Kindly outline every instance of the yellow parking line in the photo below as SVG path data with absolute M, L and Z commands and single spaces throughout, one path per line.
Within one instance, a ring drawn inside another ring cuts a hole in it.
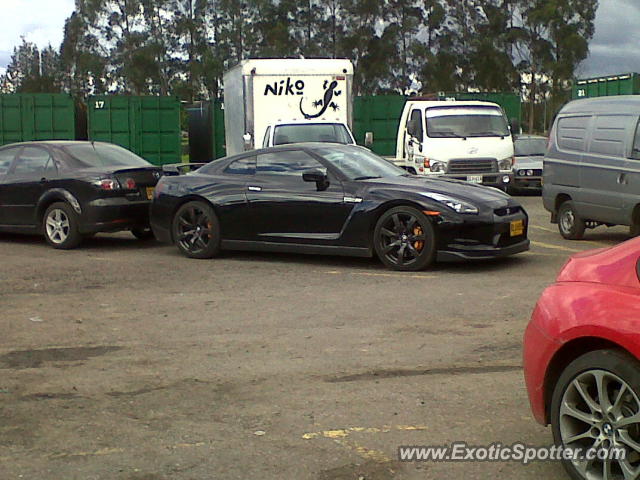
M 342 429 L 337 429 L 306 433 L 301 437 L 304 439 L 312 439 L 322 437 L 334 439 L 343 438 L 348 436 L 352 433 L 357 433 L 361 432 L 368 433 L 386 433 L 392 430 L 403 431 L 423 431 L 428 429 L 428 427 L 424 425 L 419 425 L 415 426 L 409 425 L 396 425 L 394 426 L 384 425 L 381 427 L 350 427 Z
M 553 233 L 557 233 L 557 231 L 552 229 L 543 227 L 536 225 L 529 225 L 529 228 L 532 228 L 548 232 Z
M 560 250 L 562 251 L 574 253 L 579 253 L 585 250 L 578 249 L 574 249 L 562 246 L 535 241 L 531 241 L 531 244 L 538 247 L 548 249 Z
M 390 463 L 392 460 L 384 452 L 377 450 L 364 447 L 353 441 L 349 441 L 344 439 L 334 439 L 335 443 L 355 452 L 363 458 L 367 460 L 372 460 L 379 463 Z

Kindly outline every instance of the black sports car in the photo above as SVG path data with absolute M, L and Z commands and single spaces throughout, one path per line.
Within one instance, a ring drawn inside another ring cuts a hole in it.
M 308 143 L 259 150 L 217 160 L 189 174 L 162 178 L 157 186 L 151 209 L 151 224 L 156 237 L 163 242 L 175 242 L 182 254 L 194 258 L 211 258 L 221 249 L 276 251 L 363 256 L 377 255 L 386 266 L 399 270 L 420 270 L 436 259 L 501 257 L 528 250 L 527 214 L 515 200 L 497 189 L 444 179 L 427 179 L 411 175 L 360 146 Z
M 53 248 L 67 249 L 76 247 L 84 236 L 96 233 L 129 230 L 140 239 L 153 237 L 149 225 L 149 205 L 155 186 L 163 171 L 123 148 L 112 144 L 95 142 L 45 141 L 6 145 L 0 149 L 0 231 L 32 233 L 42 233 Z

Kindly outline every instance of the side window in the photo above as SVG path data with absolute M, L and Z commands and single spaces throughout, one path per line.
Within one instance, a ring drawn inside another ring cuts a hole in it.
M 634 117 L 622 115 L 599 115 L 594 118 L 594 124 L 593 131 L 588 148 L 589 153 L 620 157 L 624 157 L 626 152 L 625 145 L 625 141 L 631 128 Z
M 561 149 L 583 152 L 585 151 L 585 141 L 588 127 L 591 116 L 581 116 L 579 117 L 569 117 L 561 118 L 558 123 L 557 139 L 558 145 Z
M 231 163 L 225 168 L 224 173 L 228 174 L 245 175 L 252 175 L 255 173 L 256 165 L 256 156 L 249 156 L 251 157 L 246 157 L 236 160 Z
M 6 149 L 0 151 L 0 175 L 3 175 L 7 173 L 15 157 L 19 150 L 20 149 L 15 147 Z
M 631 154 L 631 158 L 640 160 L 640 121 L 639 121 L 636 127 L 634 139 L 634 141 Z
M 298 150 L 294 151 L 285 151 L 258 155 L 257 160 L 257 173 L 263 175 L 301 176 L 304 171 L 315 169 L 325 170 L 322 164 L 303 151 Z
M 420 110 L 413 110 L 410 115 L 407 130 L 410 135 L 416 138 L 421 142 L 423 138 L 423 131 L 422 114 Z
M 30 175 L 38 175 L 43 174 L 47 171 L 47 167 L 50 162 L 52 163 L 49 152 L 45 149 L 34 147 L 25 147 L 17 159 L 12 173 L 17 176 Z
M 263 148 L 265 148 L 269 146 L 269 139 L 271 130 L 271 126 L 269 126 L 266 131 L 265 134 L 262 145 Z

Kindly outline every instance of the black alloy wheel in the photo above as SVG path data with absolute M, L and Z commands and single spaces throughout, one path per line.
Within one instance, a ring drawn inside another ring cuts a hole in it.
M 174 218 L 173 225 L 173 238 L 179 250 L 188 257 L 201 259 L 214 257 L 219 252 L 220 238 L 220 231 L 218 219 L 212 207 L 207 203 L 200 201 L 192 201 L 181 206 L 178 210 Z
M 433 262 L 436 250 L 435 231 L 429 219 L 421 212 L 413 207 L 401 206 L 390 209 L 381 216 L 374 231 L 374 245 L 379 258 L 389 268 L 402 271 L 416 271 L 424 269 Z

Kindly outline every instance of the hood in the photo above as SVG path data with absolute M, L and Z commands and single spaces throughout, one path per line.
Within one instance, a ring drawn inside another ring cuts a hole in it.
M 498 189 L 491 187 L 468 183 L 463 181 L 439 177 L 428 178 L 411 175 L 391 177 L 376 179 L 363 180 L 362 184 L 368 184 L 371 186 L 390 187 L 420 194 L 426 192 L 438 193 L 446 195 L 450 195 L 459 199 L 468 201 L 472 203 L 486 205 L 492 208 L 499 208 L 515 202 L 510 196 Z
M 583 282 L 598 283 L 628 287 L 640 287 L 637 268 L 640 257 L 640 238 L 635 238 L 614 247 L 587 251 L 572 256 L 564 266 L 557 278 L 557 282 Z
M 514 169 L 543 169 L 543 164 L 544 156 L 515 156 L 516 161 L 515 164 Z

